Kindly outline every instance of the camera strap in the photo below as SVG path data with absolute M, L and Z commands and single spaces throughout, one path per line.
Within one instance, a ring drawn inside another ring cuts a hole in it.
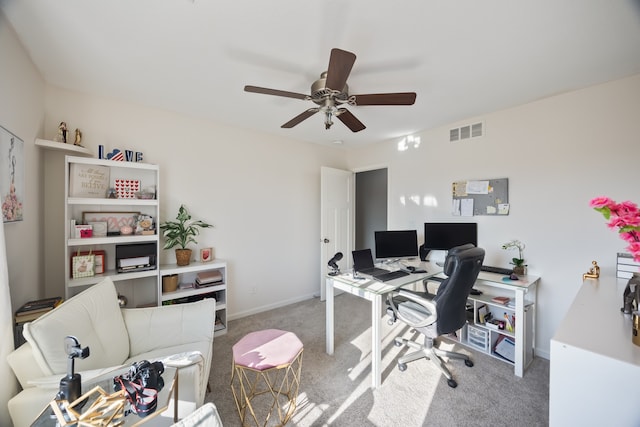
M 126 379 L 121 376 L 113 378 L 117 389 L 122 390 L 131 405 L 134 412 L 140 417 L 144 417 L 154 412 L 157 407 L 157 397 L 158 391 L 150 388 L 145 388 L 137 382 Z

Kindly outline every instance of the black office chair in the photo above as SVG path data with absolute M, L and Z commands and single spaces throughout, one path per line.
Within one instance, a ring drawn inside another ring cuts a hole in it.
M 403 356 L 398 359 L 398 368 L 402 371 L 406 370 L 408 362 L 423 358 L 431 359 L 440 369 L 446 377 L 448 385 L 453 388 L 457 387 L 457 383 L 444 363 L 441 357 L 460 359 L 464 360 L 467 366 L 472 367 L 473 363 L 466 354 L 442 350 L 434 346 L 436 338 L 449 334 L 454 333 L 464 326 L 467 320 L 466 304 L 470 291 L 476 280 L 483 262 L 485 253 L 483 249 L 470 244 L 453 248 L 449 251 L 444 264 L 444 274 L 448 276 L 440 285 L 435 296 L 426 292 L 417 292 L 401 289 L 388 294 L 387 299 L 389 306 L 390 324 L 399 319 L 425 336 L 423 345 L 406 339 L 396 338 L 394 343 L 398 346 L 406 345 L 418 351 Z

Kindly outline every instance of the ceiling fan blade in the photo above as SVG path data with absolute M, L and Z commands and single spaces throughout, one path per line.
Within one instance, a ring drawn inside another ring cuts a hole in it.
M 291 128 L 310 117 L 319 111 L 319 108 L 312 108 L 305 111 L 292 119 L 288 122 L 282 125 L 281 128 Z
M 343 108 L 339 109 L 340 114 L 337 115 L 337 118 L 343 122 L 350 130 L 354 132 L 358 132 L 365 129 L 367 127 L 349 111 Z
M 291 92 L 273 89 L 265 88 L 254 86 L 246 85 L 244 88 L 245 91 L 248 92 L 263 94 L 278 96 L 293 98 L 305 100 L 308 96 L 307 95 Z
M 406 92 L 402 93 L 391 93 L 375 94 L 353 95 L 355 98 L 355 105 L 361 106 L 372 105 L 413 105 L 416 98 L 416 93 L 412 92 Z
M 325 86 L 330 89 L 342 91 L 346 84 L 347 79 L 356 60 L 356 55 L 350 52 L 335 48 L 331 50 L 331 52 Z

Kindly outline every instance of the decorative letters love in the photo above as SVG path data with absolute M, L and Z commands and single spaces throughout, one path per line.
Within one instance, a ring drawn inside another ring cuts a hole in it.
M 118 161 L 138 162 L 142 162 L 143 158 L 143 152 L 135 152 L 135 158 L 133 150 L 127 150 L 123 153 L 120 149 L 116 148 L 112 152 L 105 154 L 104 144 L 97 147 L 99 148 L 98 157 L 100 159 L 104 159 Z

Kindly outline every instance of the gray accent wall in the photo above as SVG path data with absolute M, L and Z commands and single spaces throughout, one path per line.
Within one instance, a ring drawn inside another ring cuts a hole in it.
M 356 173 L 355 186 L 355 227 L 356 231 L 355 244 L 355 250 L 370 248 L 375 258 L 374 231 L 387 230 L 387 196 L 388 170 L 386 168 Z

